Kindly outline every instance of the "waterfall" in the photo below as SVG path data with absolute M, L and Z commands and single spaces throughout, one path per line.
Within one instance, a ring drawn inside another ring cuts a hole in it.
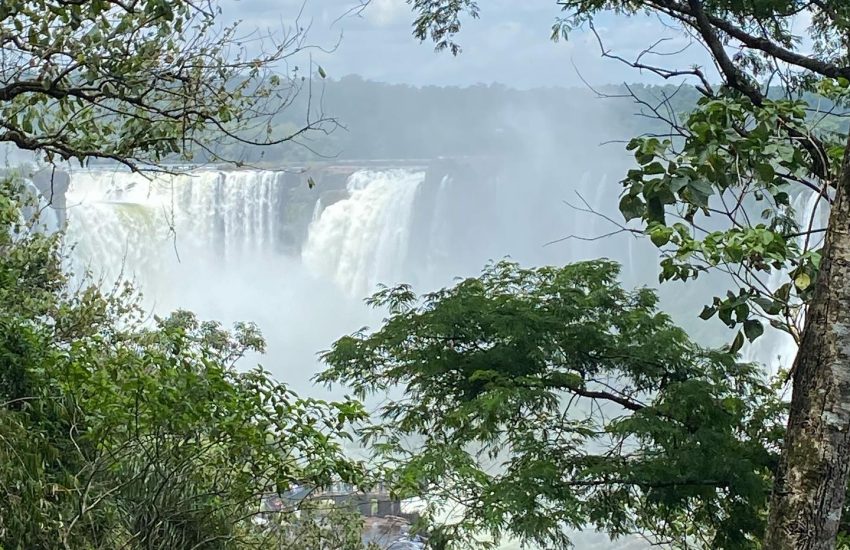
M 137 278 L 145 288 L 169 276 L 167 271 L 186 257 L 231 263 L 274 247 L 278 236 L 282 199 L 277 181 L 279 173 L 270 171 L 230 171 L 200 170 L 178 175 L 158 174 L 150 176 L 115 170 L 80 170 L 72 173 L 67 199 L 69 241 L 76 244 L 75 258 L 77 266 L 91 269 L 94 275 L 109 281 L 121 276 Z
M 222 171 L 206 170 L 176 175 L 161 174 L 151 177 L 114 170 L 90 170 L 73 173 L 69 199 L 71 205 L 76 201 L 87 206 L 96 204 L 106 209 L 136 208 L 146 212 L 147 216 L 156 217 L 181 238 L 193 245 L 203 247 L 215 246 L 227 257 L 256 252 L 273 245 L 276 233 L 277 210 L 280 206 L 277 182 L 278 172 L 266 171 Z M 86 207 L 78 218 L 85 218 Z M 71 218 L 76 213 L 71 206 Z
M 348 197 L 326 207 L 311 226 L 302 253 L 302 260 L 307 267 L 332 279 L 350 295 L 361 297 L 373 290 L 377 283 L 397 283 L 406 256 L 410 233 L 410 222 L 417 189 L 425 177 L 425 172 L 402 170 L 378 171 L 363 171 L 352 174 L 347 183 Z
M 63 220 L 60 212 L 52 207 L 49 200 L 44 197 L 36 185 L 29 178 L 22 181 L 22 212 L 23 217 L 29 224 L 29 230 L 38 233 L 44 233 L 49 234 L 57 232 L 62 228 Z
M 410 237 L 410 217 L 423 173 L 404 170 L 358 171 L 338 183 L 344 190 L 321 185 L 309 190 L 304 181 L 287 179 L 284 172 L 253 170 L 226 171 L 197 169 L 180 175 L 160 174 L 147 177 L 124 170 L 73 170 L 67 198 L 68 225 L 66 242 L 71 249 L 72 269 L 78 273 L 88 271 L 107 286 L 122 278 L 132 280 L 143 294 L 145 307 L 161 315 L 180 307 L 194 311 L 202 318 L 224 322 L 255 321 L 269 341 L 266 355 L 254 358 L 299 392 L 313 395 L 324 390 L 314 387 L 309 379 L 320 369 L 315 352 L 326 348 L 337 338 L 365 324 L 379 323 L 379 315 L 363 306 L 362 299 L 378 283 L 407 279 L 403 270 Z M 292 248 L 286 239 L 301 239 Z
M 311 224 L 317 222 L 320 217 L 322 212 L 324 208 L 321 197 L 316 200 L 315 206 L 311 218 Z
M 572 191 L 579 190 L 595 207 L 616 207 L 604 201 L 620 188 L 615 181 L 608 185 L 589 174 L 565 182 L 570 186 L 560 189 L 558 178 L 545 179 L 519 166 L 514 173 L 489 180 L 495 170 L 469 171 L 456 176 L 439 173 L 427 182 L 422 170 L 398 169 L 356 171 L 330 189 L 321 181 L 314 189 L 289 187 L 281 172 L 254 170 L 196 170 L 180 175 L 159 174 L 150 178 L 115 170 L 81 170 L 72 172 L 68 201 L 68 242 L 75 245 L 73 256 L 77 268 L 87 268 L 110 283 L 120 276 L 135 278 L 158 314 L 179 307 L 195 311 L 202 318 L 225 322 L 248 320 L 257 322 L 269 342 L 267 354 L 257 360 L 301 394 L 326 397 L 309 380 L 319 370 L 315 352 L 327 348 L 336 339 L 363 326 L 380 324 L 381 313 L 368 310 L 361 302 L 380 283 L 414 282 L 422 269 L 429 273 L 426 284 L 416 280 L 419 293 L 451 282 L 451 277 L 477 274 L 487 260 L 511 256 L 526 265 L 556 264 L 604 255 L 623 264 L 625 284 L 655 283 L 658 253 L 652 245 L 624 235 L 605 242 L 572 240 L 544 248 L 544 243 L 569 234 L 593 237 L 612 230 L 604 219 L 563 205 L 561 199 L 577 202 Z M 573 534 L 577 548 L 631 548 L 643 546 L 632 538 L 612 544 L 605 535 L 590 531 Z M 282 246 L 285 234 L 297 237 L 296 247 Z M 414 227 L 414 213 L 421 213 L 422 227 Z M 695 318 L 696 302 L 687 312 Z M 430 190 L 429 201 L 417 201 Z

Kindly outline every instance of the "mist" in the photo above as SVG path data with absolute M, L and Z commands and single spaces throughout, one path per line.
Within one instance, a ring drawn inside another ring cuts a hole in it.
M 658 286 L 658 249 L 623 228 L 617 205 L 622 177 L 634 161 L 621 143 L 643 125 L 629 100 L 604 98 L 585 87 L 518 90 L 506 85 L 455 87 L 393 85 L 350 77 L 324 83 L 322 108 L 344 125 L 334 133 L 269 151 L 241 151 L 251 168 L 192 167 L 183 175 L 139 175 L 111 166 L 70 169 L 67 239 L 73 269 L 109 284 L 126 277 L 141 291 L 144 307 L 157 316 L 182 308 L 227 326 L 239 320 L 257 323 L 268 342 L 266 353 L 244 358 L 243 368 L 259 363 L 304 396 L 340 398 L 345 390 L 319 387 L 312 380 L 322 368 L 318 355 L 344 334 L 379 325 L 385 312 L 368 309 L 363 300 L 381 285 L 410 284 L 420 294 L 452 284 L 456 278 L 474 276 L 489 262 L 509 258 L 527 266 L 556 265 L 603 257 L 620 263 L 624 287 Z M 686 289 L 673 284 L 661 289 L 662 307 L 707 346 L 727 342 L 729 331 L 697 319 L 701 306 L 724 287 L 720 277 L 705 277 Z M 587 533 L 574 536 L 578 548 L 624 548 L 640 541 L 609 542 L 603 534 Z M 780 335 L 766 335 L 759 359 L 769 361 L 789 345 Z
M 482 123 L 497 129 L 501 140 L 475 152 L 476 129 L 461 122 L 439 130 L 453 142 L 467 143 L 476 154 L 454 155 L 450 144 L 428 158 L 406 159 L 406 153 L 419 147 L 412 135 L 423 141 L 421 148 L 434 150 L 435 134 L 409 132 L 400 158 L 353 159 L 340 149 L 340 161 L 321 158 L 297 162 L 264 158 L 264 168 L 236 170 L 198 167 L 185 174 L 145 177 L 112 167 L 71 170 L 67 238 L 75 271 L 90 274 L 107 285 L 124 277 L 134 282 L 147 309 L 160 316 L 179 308 L 226 325 L 239 321 L 255 321 L 268 341 L 267 353 L 244 358 L 244 369 L 259 363 L 304 396 L 338 398 L 345 390 L 317 387 L 311 380 L 322 368 L 318 355 L 342 335 L 380 324 L 384 312 L 369 309 L 362 301 L 382 284 L 410 283 L 419 294 L 450 285 L 458 277 L 476 276 L 487 262 L 509 258 L 528 266 L 557 265 L 604 256 L 620 263 L 625 286 L 653 285 L 657 280 L 658 251 L 648 242 L 616 227 L 619 180 L 631 162 L 621 144 L 607 143 L 628 136 L 633 122 L 622 114 L 629 106 L 600 100 L 584 90 L 546 90 L 565 109 L 556 116 L 531 99 L 542 91 L 519 92 L 498 88 Z M 464 105 L 493 94 L 491 87 L 428 89 L 435 104 Z M 343 138 L 362 147 L 385 145 L 388 136 L 378 127 L 364 131 L 354 124 Z M 670 302 L 683 321 L 694 320 L 704 297 L 693 292 L 687 301 L 678 296 Z M 609 543 L 604 534 L 575 534 L 580 548 L 622 548 L 625 542 Z M 398 114 L 407 128 L 427 126 L 428 122 L 412 102 Z M 417 93 L 412 89 L 387 88 L 384 97 Z M 361 156 L 380 157 L 392 152 L 383 148 Z M 357 111 L 357 104 L 340 106 L 342 111 Z
M 320 367 L 315 356 L 340 336 L 381 321 L 381 313 L 368 310 L 362 301 L 382 284 L 411 283 L 419 294 L 451 284 L 456 277 L 475 276 L 487 262 L 510 258 L 526 265 L 556 265 L 604 256 L 622 263 L 624 283 L 631 286 L 654 282 L 658 255 L 650 244 L 625 233 L 590 241 L 615 229 L 603 216 L 615 217 L 619 180 L 630 159 L 618 145 L 601 143 L 626 136 L 629 130 L 603 100 L 571 91 L 580 100 L 566 105 L 570 113 L 553 118 L 517 93 L 518 101 L 495 104 L 488 123 L 498 128 L 508 143 L 487 157 L 436 155 L 428 159 L 330 160 L 296 163 L 266 159 L 264 170 L 221 170 L 201 167 L 183 176 L 154 175 L 150 180 L 114 167 L 73 170 L 68 198 L 68 241 L 74 244 L 75 267 L 107 282 L 128 276 L 143 294 L 145 306 L 160 315 L 181 307 L 226 324 L 242 320 L 256 321 L 268 340 L 268 352 L 261 362 L 300 392 L 319 392 L 309 381 Z M 362 133 L 355 127 L 347 129 L 345 139 L 360 143 L 381 143 L 387 136 Z M 473 102 L 480 88 L 429 90 L 434 96 L 458 94 Z M 475 139 L 469 128 L 458 125 L 440 130 L 462 142 Z M 400 115 L 412 129 L 420 122 L 414 108 Z M 436 138 L 421 134 L 424 143 Z M 310 190 L 307 179 L 317 182 Z M 591 204 L 596 213 L 584 211 Z

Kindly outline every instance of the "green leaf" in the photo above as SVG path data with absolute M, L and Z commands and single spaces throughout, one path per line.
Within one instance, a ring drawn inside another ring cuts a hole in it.
M 673 228 L 659 224 L 654 226 L 649 229 L 650 240 L 656 247 L 661 247 L 667 244 L 673 234 Z
M 681 176 L 672 177 L 669 188 L 671 192 L 676 193 L 687 187 L 689 183 L 689 179 Z
M 643 152 L 639 150 L 635 152 L 635 157 L 639 164 L 644 165 L 651 163 L 655 159 L 655 155 L 653 154 Z
M 648 198 L 646 202 L 646 213 L 649 220 L 661 223 L 661 224 L 665 223 L 665 211 L 663 203 L 657 195 L 653 195 Z
M 795 277 L 794 282 L 795 286 L 800 290 L 805 290 L 809 287 L 811 283 L 811 279 L 809 275 L 805 273 L 801 273 Z
M 717 311 L 716 307 L 709 306 L 705 306 L 699 316 L 702 320 L 707 320 L 714 316 Z
M 664 174 L 666 170 L 660 162 L 656 161 L 645 166 L 643 170 L 644 174 L 649 175 L 657 175 Z
M 774 293 L 780 300 L 786 302 L 790 299 L 791 287 L 791 283 L 785 283 L 777 289 Z
M 640 198 L 629 195 L 625 195 L 620 199 L 619 208 L 626 221 L 629 221 L 633 219 L 640 218 L 646 213 L 646 205 Z
M 748 340 L 751 342 L 763 334 L 764 328 L 762 324 L 759 320 L 754 319 L 750 319 L 746 321 L 745 320 L 743 330 Z
M 706 196 L 711 196 L 714 191 L 711 183 L 706 180 L 702 179 L 696 179 L 689 182 L 689 187 L 700 194 Z
M 744 344 L 745 340 L 744 333 L 743 331 L 739 331 L 736 336 L 729 348 L 730 353 L 734 354 L 740 351 Z
M 765 162 L 758 164 L 756 168 L 758 174 L 762 181 L 769 182 L 773 181 L 775 176 L 775 172 L 773 168 L 770 164 Z
M 782 302 L 774 300 L 760 296 L 754 296 L 753 300 L 766 314 L 771 315 L 776 315 L 781 313 L 783 305 Z

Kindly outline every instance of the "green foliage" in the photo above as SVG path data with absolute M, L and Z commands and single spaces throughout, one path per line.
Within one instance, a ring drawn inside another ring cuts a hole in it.
M 713 54 L 724 84 L 717 90 L 699 67 L 653 66 L 644 59 L 653 54 L 669 55 L 655 50 L 656 43 L 635 61 L 617 57 L 627 64 L 667 78 L 692 77 L 695 87 L 703 97 L 688 106 L 676 98 L 680 90 L 660 93 L 656 100 L 628 88 L 626 92 L 640 107 L 643 115 L 656 121 L 658 128 L 640 128 L 641 135 L 628 142 L 638 166 L 627 173 L 619 206 L 626 221 L 639 220 L 651 241 L 663 250 L 660 281 L 693 279 L 705 271 L 724 271 L 732 276 L 733 297 L 715 297 L 709 308 L 737 315 L 720 317 L 730 327 L 743 326 L 732 349 L 745 338 L 759 337 L 762 320 L 798 339 L 807 305 L 818 274 L 823 226 L 818 209 L 827 211 L 845 152 L 847 125 L 841 118 L 847 106 L 850 74 L 846 36 L 850 25 L 850 4 L 840 0 L 811 3 L 794 0 L 702 0 L 691 2 L 652 0 L 565 0 L 558 3 L 562 13 L 552 28 L 555 41 L 590 25 L 597 15 L 609 12 L 627 16 L 658 14 L 686 28 Z M 453 14 L 434 15 L 432 2 L 413 1 L 420 27 L 424 21 L 443 42 L 459 32 L 458 18 L 465 12 L 477 14 L 477 4 L 438 3 Z M 806 55 L 796 50 L 800 37 L 795 35 L 794 15 L 805 9 L 812 16 L 812 25 L 802 31 L 815 49 Z M 777 285 L 776 275 L 788 277 Z M 429 35 L 417 29 L 420 39 Z
M 376 544 L 370 543 L 364 547 L 363 538 L 364 519 L 356 509 L 342 505 L 338 506 L 319 500 L 302 503 L 297 510 L 288 511 L 270 516 L 270 524 L 265 527 L 270 530 L 278 530 L 281 536 L 275 541 L 279 548 L 289 548 L 302 550 L 380 550 Z
M 657 298 L 651 290 L 624 291 L 617 283 L 618 266 L 605 260 L 527 270 L 507 261 L 489 266 L 480 277 L 459 281 L 455 286 L 416 298 L 408 286 L 384 289 L 372 298 L 372 304 L 390 310 L 380 330 L 343 337 L 323 356 L 329 367 L 319 378 L 325 383 L 343 383 L 361 396 L 403 394 L 381 405 L 379 422 L 360 433 L 387 467 L 400 496 L 432 496 L 432 516 L 444 505 L 462 504 L 463 513 L 437 528 L 435 536 L 457 546 L 471 542 L 471 533 L 508 534 L 549 547 L 567 546 L 566 528 L 594 526 L 616 536 L 639 531 L 680 547 L 755 548 L 764 527 L 764 511 L 781 432 L 781 405 L 754 365 L 738 363 L 731 354 L 699 348 L 657 308 Z
M 434 41 L 437 50 L 449 49 L 456 56 L 460 51 L 460 46 L 452 39 L 460 31 L 461 23 L 461 14 L 465 13 L 473 18 L 478 18 L 478 6 L 474 0 L 418 0 L 415 4 L 418 15 L 414 23 L 414 36 L 423 41 L 430 39 Z
M 557 2 L 565 14 L 553 26 L 553 38 L 565 37 L 584 25 L 592 29 L 593 18 L 605 12 L 658 17 L 666 24 L 677 25 L 707 51 L 720 77 L 721 86 L 699 66 L 683 68 L 672 52 L 655 49 L 664 39 L 651 44 L 632 60 L 610 52 L 598 34 L 602 55 L 667 79 L 692 78 L 703 97 L 695 109 L 682 115 L 666 98 L 653 105 L 630 93 L 665 128 L 629 141 L 638 166 L 627 173 L 619 208 L 627 221 L 638 220 L 652 242 L 663 251 L 660 280 L 691 280 L 706 270 L 729 273 L 733 289 L 704 308 L 701 318 L 717 317 L 729 327 L 741 326 L 728 351 L 735 352 L 765 331 L 762 319 L 792 335 L 803 347 L 788 378 L 795 379 L 786 445 L 776 476 L 765 546 L 772 548 L 831 547 L 848 543 L 838 522 L 847 475 L 841 465 L 847 462 L 846 449 L 834 444 L 847 430 L 834 412 L 846 410 L 847 395 L 830 389 L 840 387 L 838 371 L 846 370 L 846 356 L 840 352 L 842 336 L 832 330 L 845 309 L 847 272 L 845 220 L 850 152 L 846 114 L 850 73 L 850 3 L 844 0 L 567 0 Z M 710 547 L 741 547 L 741 540 L 713 540 Z M 818 281 L 822 255 L 830 277 Z M 796 17 L 804 12 L 812 23 L 801 28 Z M 781 81 L 779 95 L 771 95 L 771 83 Z M 806 452 L 820 447 L 832 449 L 831 453 Z M 812 94 L 822 94 L 830 105 L 823 104 Z M 808 305 L 815 307 L 807 320 L 805 315 Z M 833 201 L 838 207 L 827 220 Z M 412 3 L 424 11 L 425 1 Z
M 751 340 L 761 335 L 759 316 L 768 319 L 773 326 L 797 335 L 801 307 L 809 300 L 820 262 L 816 214 L 809 211 L 828 198 L 810 194 L 801 184 L 816 190 L 820 180 L 812 177 L 813 151 L 798 136 L 811 134 L 805 102 L 798 100 L 766 100 L 758 105 L 737 95 L 702 98 L 685 120 L 676 139 L 635 138 L 628 144 L 639 166 L 628 172 L 619 208 L 626 219 L 641 219 L 652 242 L 664 251 L 659 279 L 687 281 L 708 270 L 720 269 L 730 272 L 740 291 L 728 293 L 726 298 L 715 297 L 702 316 L 708 319 L 718 310 L 722 321 L 730 328 L 742 323 L 743 331 L 735 343 L 743 343 L 743 333 Z M 820 132 L 820 141 L 832 154 L 829 166 L 839 166 L 844 147 L 830 132 Z M 768 287 L 766 282 L 773 273 L 786 274 L 786 281 Z M 704 228 L 718 218 L 729 223 L 724 229 L 712 230 Z M 808 226 L 799 225 L 803 216 Z
M 252 36 L 250 53 L 245 47 L 235 25 L 222 28 L 217 19 L 220 11 L 215 2 L 196 2 L 184 0 L 79 0 L 6 0 L 0 6 L 0 66 L 3 76 L 0 86 L 0 117 L 4 121 L 0 141 L 12 142 L 19 148 L 41 152 L 49 159 L 109 159 L 135 167 L 168 159 L 191 160 L 199 152 L 225 161 L 212 151 L 212 146 L 230 143 L 267 145 L 285 142 L 309 129 L 321 127 L 326 120 L 310 112 L 293 133 L 278 134 L 269 126 L 275 114 L 288 106 L 301 89 L 303 79 L 296 74 L 274 75 L 269 69 L 301 49 L 304 39 L 300 25 L 277 36 Z
M 132 288 L 120 287 L 108 295 L 91 286 L 70 285 L 59 249 L 61 237 L 35 232 L 20 216 L 16 192 L 7 181 L 0 193 L 0 497 L 0 545 L 4 548 L 221 548 L 266 547 L 287 534 L 281 529 L 269 530 L 254 522 L 264 495 L 286 492 L 294 483 L 320 487 L 338 479 L 357 484 L 363 479 L 362 467 L 346 458 L 342 447 L 351 423 L 365 417 L 362 408 L 354 402 L 327 403 L 298 397 L 260 368 L 238 371 L 234 363 L 248 351 L 264 349 L 264 342 L 254 326 L 238 323 L 232 333 L 183 311 L 148 323 L 134 304 Z

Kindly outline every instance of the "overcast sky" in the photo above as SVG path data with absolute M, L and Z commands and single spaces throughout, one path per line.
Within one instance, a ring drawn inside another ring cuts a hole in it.
M 601 58 L 597 39 L 588 31 L 575 33 L 568 42 L 553 43 L 549 38 L 551 27 L 559 12 L 554 0 L 481 0 L 481 19 L 467 20 L 459 38 L 464 51 L 456 58 L 447 52 L 435 53 L 431 43 L 421 44 L 411 36 L 412 11 L 406 0 L 375 0 L 359 15 L 346 15 L 360 0 L 307 0 L 303 7 L 302 23 L 310 26 L 309 43 L 330 48 L 339 41 L 339 46 L 331 53 L 314 52 L 314 57 L 333 78 L 355 73 L 379 81 L 420 85 L 467 85 L 496 82 L 519 88 L 561 85 L 581 85 L 579 74 L 594 85 L 627 81 L 659 82 L 657 76 L 643 75 L 615 61 Z M 674 52 L 688 45 L 688 38 L 647 15 L 630 18 L 603 16 L 596 23 L 608 49 L 620 56 L 631 58 L 661 37 L 671 38 L 660 48 Z M 243 28 L 281 29 L 281 25 L 289 25 L 302 8 L 302 0 L 221 0 L 225 20 L 241 19 Z M 694 63 L 703 64 L 706 58 L 699 45 L 695 44 L 675 58 L 678 67 L 685 68 Z

